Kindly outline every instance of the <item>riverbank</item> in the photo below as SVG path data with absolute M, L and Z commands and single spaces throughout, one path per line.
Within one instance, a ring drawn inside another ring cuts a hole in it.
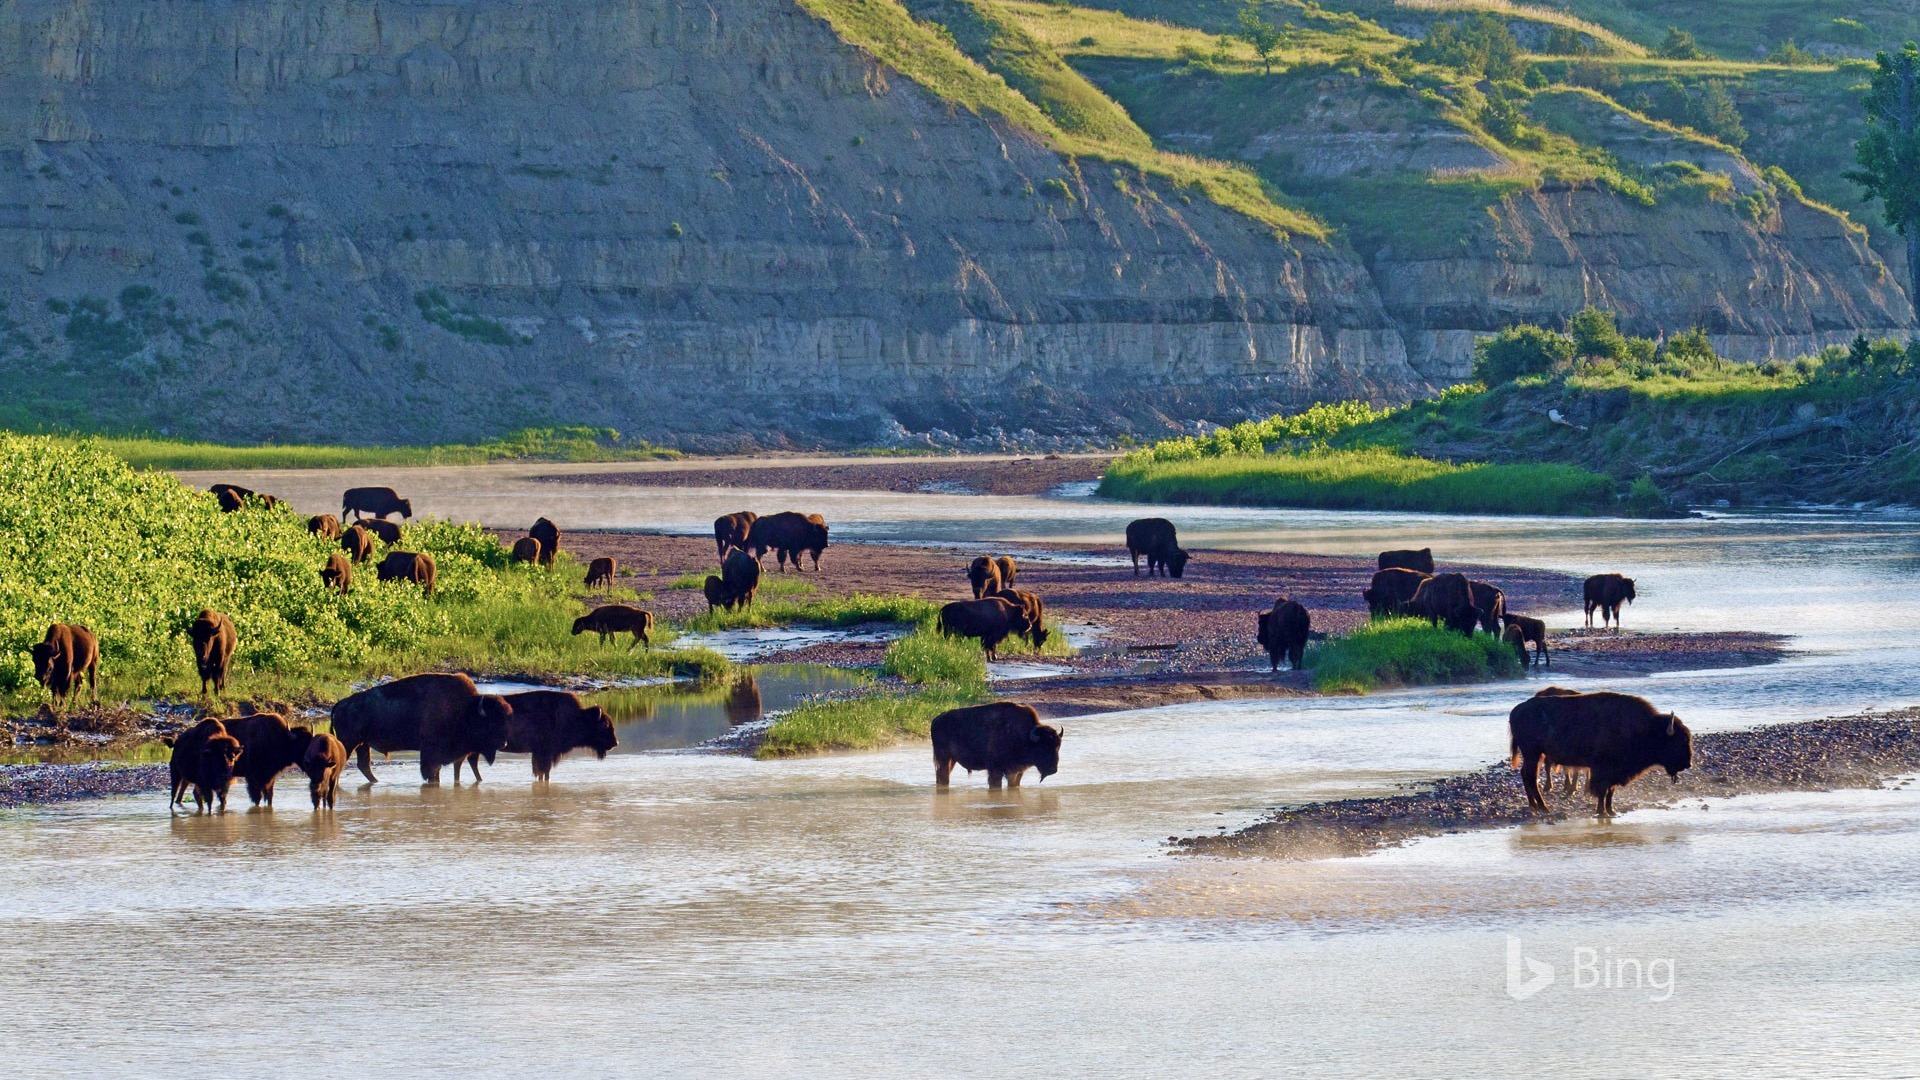
M 669 470 L 574 474 L 538 477 L 541 482 L 597 485 L 788 490 L 878 491 L 905 493 L 1012 495 L 1041 495 L 1069 483 L 1097 481 L 1114 458 L 1110 453 L 1035 457 L 918 457 L 850 462 L 845 461 L 768 463 L 736 461 L 699 465 L 697 459 L 688 460 L 686 467 Z
M 1428 836 L 1592 817 L 1594 800 L 1584 791 L 1547 793 L 1551 812 L 1530 812 L 1518 771 L 1504 762 L 1476 772 L 1439 779 L 1407 794 L 1333 801 L 1276 809 L 1263 821 L 1226 835 L 1168 839 L 1177 851 L 1202 855 L 1296 860 L 1355 856 Z M 1920 770 L 1920 707 L 1884 713 L 1867 713 L 1736 731 L 1699 734 L 1694 737 L 1694 766 L 1669 785 L 1657 768 L 1615 795 L 1618 812 L 1697 799 L 1772 792 L 1877 787 L 1892 778 Z

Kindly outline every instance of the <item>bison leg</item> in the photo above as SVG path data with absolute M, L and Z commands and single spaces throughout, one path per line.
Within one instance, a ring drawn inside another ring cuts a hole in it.
M 1022 768 L 1013 770 L 1006 774 L 1006 781 L 1008 789 L 1015 789 L 1020 787 L 1020 783 L 1026 769 Z
M 1129 548 L 1129 556 L 1132 563 L 1134 576 L 1139 576 L 1139 558 L 1137 552 Z
M 370 746 L 362 742 L 357 749 L 357 766 L 370 784 L 378 781 L 371 769 Z
M 950 785 L 951 772 L 955 761 L 951 758 L 936 756 L 935 760 L 936 770 L 936 787 L 946 788 Z
M 1523 784 L 1530 808 L 1546 811 L 1548 806 L 1540 792 L 1538 774 L 1542 761 L 1542 755 L 1536 750 L 1523 750 L 1521 770 Z
M 992 790 L 996 790 L 1001 789 L 1003 774 L 997 771 L 988 770 L 988 787 Z

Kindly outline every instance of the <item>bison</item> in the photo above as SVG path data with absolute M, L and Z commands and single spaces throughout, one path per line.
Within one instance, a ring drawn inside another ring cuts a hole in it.
M 1535 649 L 1534 662 L 1550 664 L 1550 656 L 1548 652 L 1546 626 L 1542 620 L 1506 612 L 1502 615 L 1503 622 L 1509 632 L 1518 629 L 1521 633 L 1523 643 L 1531 643 Z M 1523 649 L 1522 657 L 1523 661 L 1528 659 Z
M 90 629 L 80 624 L 53 623 L 49 625 L 42 642 L 30 648 L 35 680 L 50 691 L 55 706 L 66 707 L 78 691 L 82 677 L 86 678 L 93 703 L 98 703 L 97 676 L 99 649 L 97 638 Z
M 1005 701 L 944 711 L 930 721 L 936 786 L 949 787 L 951 772 L 956 764 L 969 772 L 987 770 L 989 789 L 999 789 L 1004 778 L 1008 787 L 1018 787 L 1026 769 L 1036 768 L 1042 780 L 1057 772 L 1064 731 L 1041 723 L 1031 706 Z
M 1473 606 L 1479 611 L 1479 627 L 1492 636 L 1501 633 L 1501 617 L 1505 612 L 1504 595 L 1500 589 L 1485 583 L 1469 580 L 1470 597 Z
M 203 608 L 187 630 L 194 654 L 197 672 L 202 681 L 202 696 L 209 697 L 209 685 L 214 693 L 224 693 L 231 660 L 237 646 L 237 634 L 232 620 L 226 614 Z
M 650 649 L 650 636 L 655 624 L 654 616 L 650 612 L 627 605 L 616 604 L 597 607 L 587 614 L 576 619 L 572 627 L 573 636 L 590 631 L 599 634 L 602 645 L 606 644 L 614 634 L 631 633 L 634 639 L 629 645 L 629 650 L 636 644 L 644 644 Z
M 1035 649 L 1042 648 L 1050 636 L 1050 631 L 1045 628 L 1045 608 L 1043 600 L 1036 594 L 1029 591 L 1009 588 L 1004 588 L 990 595 L 996 598 L 1007 600 L 1020 608 L 1028 627 L 1025 635 Z
M 324 587 L 335 591 L 344 596 L 350 592 L 352 581 L 352 572 L 351 563 L 345 555 L 339 552 L 329 553 L 327 561 L 320 574 Z
M 994 562 L 1000 573 L 1003 588 L 1009 588 L 1013 587 L 1017 571 L 1015 560 L 1011 557 L 1003 555 L 994 557 Z
M 1369 588 L 1363 591 L 1363 598 L 1373 618 L 1406 614 L 1415 594 L 1428 575 L 1402 568 L 1390 568 L 1378 571 L 1373 575 Z
M 420 586 L 425 597 L 432 597 L 435 588 L 437 573 L 436 563 L 429 554 L 400 551 L 390 551 L 376 568 L 377 580 L 382 582 L 393 581 L 412 581 Z
M 545 517 L 539 517 L 528 531 L 528 535 L 538 541 L 541 546 L 540 561 L 541 565 L 550 568 L 559 551 L 560 539 L 560 532 L 555 524 Z
M 1427 619 L 1431 625 L 1445 624 L 1451 629 L 1461 630 L 1469 637 L 1479 622 L 1479 612 L 1472 602 L 1472 591 L 1465 576 L 1456 572 L 1433 576 L 1422 581 L 1407 606 L 1409 614 Z
M 309 790 L 315 811 L 323 806 L 330 810 L 334 808 L 339 781 L 347 760 L 347 753 L 342 743 L 332 733 L 323 733 L 312 736 L 302 755 L 299 767 L 309 778 Z
M 510 550 L 510 562 L 515 563 L 541 564 L 542 545 L 539 540 L 529 536 L 521 538 L 515 541 Z
M 235 777 L 236 764 L 243 754 L 243 749 L 237 739 L 223 730 L 210 733 L 199 745 L 199 749 L 186 764 L 187 779 L 193 792 L 196 810 L 211 809 L 217 800 L 219 812 L 225 813 L 228 793 Z
M 1598 816 L 1612 816 L 1614 791 L 1655 767 L 1663 768 L 1673 780 L 1693 763 L 1690 731 L 1674 714 L 1660 712 L 1644 698 L 1607 691 L 1579 693 L 1551 687 L 1512 708 L 1509 719 L 1511 760 L 1520 768 L 1529 806 L 1539 810 L 1549 809 L 1539 789 L 1538 769 L 1542 759 L 1566 768 L 1588 770 L 1588 791 L 1595 796 Z
M 373 549 L 373 540 L 367 530 L 358 523 L 343 530 L 340 540 L 341 547 L 354 562 L 365 562 L 370 556 Z
M 1507 624 L 1502 637 L 1503 642 L 1514 649 L 1520 662 L 1525 666 L 1529 661 L 1529 654 L 1524 632 L 1517 625 Z
M 1584 582 L 1584 597 L 1587 628 L 1592 626 L 1592 617 L 1596 609 L 1601 611 L 1604 629 L 1610 620 L 1615 630 L 1620 629 L 1620 610 L 1623 602 L 1629 604 L 1636 598 L 1634 580 L 1614 572 L 1589 576 Z
M 703 583 L 703 594 L 709 606 L 709 615 L 719 609 L 724 608 L 731 610 L 735 602 L 721 577 L 713 575 L 707 575 Z
M 811 553 L 815 571 L 819 569 L 819 557 L 828 545 L 829 527 L 820 515 L 802 515 L 797 512 L 787 511 L 759 518 L 752 523 L 747 543 L 756 559 L 773 549 L 780 569 L 783 573 L 790 559 L 796 572 L 802 571 L 801 552 Z
M 1143 554 L 1147 559 L 1148 575 L 1152 577 L 1157 569 L 1163 569 L 1169 577 L 1182 579 L 1190 554 L 1178 546 L 1175 526 L 1165 518 L 1147 518 L 1134 520 L 1125 529 L 1125 543 L 1137 577 L 1139 570 L 1139 559 Z
M 997 560 L 987 556 L 979 556 L 971 560 L 966 575 L 970 583 L 974 599 L 980 599 L 1009 586 L 1001 574 Z
M 208 491 L 214 496 L 221 510 L 229 513 L 238 511 L 244 507 L 247 499 L 256 494 L 252 489 L 228 483 L 216 483 L 209 486 Z
M 757 590 L 762 570 L 759 561 L 743 547 L 736 547 L 728 553 L 722 567 L 722 579 L 727 588 L 728 598 L 727 606 L 731 608 L 739 605 L 752 606 Z
M 236 767 L 236 773 L 245 780 L 251 804 L 272 806 L 274 783 L 281 772 L 300 765 L 313 737 L 312 731 L 305 726 L 294 727 L 286 716 L 273 712 L 256 712 L 226 721 L 227 731 L 239 741 L 244 751 Z
M 404 519 L 411 519 L 411 504 L 409 500 L 401 498 L 394 489 L 387 487 L 360 487 L 346 490 L 343 495 L 342 516 L 352 512 L 357 519 L 369 515 L 382 520 L 389 514 L 397 513 Z
M 538 781 L 548 781 L 557 760 L 575 749 L 592 749 L 600 759 L 619 744 L 612 719 L 602 707 L 584 705 L 575 694 L 561 691 L 541 690 L 509 695 L 506 699 L 514 711 L 508 723 L 506 752 L 531 754 L 533 776 Z
M 596 557 L 591 561 L 583 585 L 588 588 L 599 586 L 611 589 L 618 562 L 612 557 Z
M 995 661 L 997 648 L 1008 637 L 1031 634 L 1033 630 L 1023 606 L 1002 597 L 989 597 L 984 599 L 949 603 L 940 609 L 938 622 L 941 632 L 947 636 L 976 638 L 981 641 L 987 660 Z
M 468 675 L 458 673 L 424 673 L 398 679 L 343 698 L 332 709 L 333 730 L 347 753 L 357 753 L 357 765 L 370 784 L 376 780 L 371 770 L 370 751 L 418 750 L 422 781 L 437 785 L 443 768 L 477 753 L 491 763 L 507 739 L 507 725 L 513 709 L 501 696 L 481 695 Z
M 327 540 L 337 540 L 341 534 L 341 526 L 338 518 L 331 514 L 322 514 L 312 516 L 308 519 L 307 526 L 311 534 Z
M 1379 570 L 1396 569 L 1404 569 L 1430 576 L 1434 574 L 1434 564 L 1430 547 L 1416 550 L 1408 549 L 1383 551 L 1379 554 L 1377 565 Z
M 377 518 L 369 518 L 355 523 L 356 527 L 371 535 L 387 545 L 393 545 L 401 542 L 402 532 L 400 525 Z
M 747 545 L 752 526 L 759 516 L 751 511 L 740 511 L 716 518 L 713 525 L 718 558 L 724 560 L 730 551 L 737 548 L 744 549 Z
M 171 748 L 170 765 L 171 786 L 169 808 L 182 804 L 189 789 L 195 791 L 197 808 L 207 801 L 201 794 L 203 754 L 211 740 L 217 737 L 226 741 L 219 744 L 223 751 L 212 758 L 219 766 L 210 784 L 206 785 L 209 795 L 215 786 L 223 793 L 232 780 L 234 765 L 241 753 L 240 744 L 229 736 L 221 720 L 213 717 L 206 717 L 172 737 L 163 737 L 162 742 Z M 232 742 L 231 760 L 224 752 L 228 742 Z
M 1257 642 L 1265 648 L 1270 660 L 1270 671 L 1277 671 L 1280 660 L 1286 657 L 1292 670 L 1301 670 L 1310 629 L 1310 614 L 1303 605 L 1284 596 L 1278 599 L 1270 612 L 1260 613 L 1257 618 Z

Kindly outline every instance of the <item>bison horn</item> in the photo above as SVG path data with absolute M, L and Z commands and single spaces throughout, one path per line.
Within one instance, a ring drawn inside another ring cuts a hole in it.
M 1668 713 L 1668 724 L 1666 730 L 1666 735 L 1670 737 L 1676 733 L 1677 714 Z

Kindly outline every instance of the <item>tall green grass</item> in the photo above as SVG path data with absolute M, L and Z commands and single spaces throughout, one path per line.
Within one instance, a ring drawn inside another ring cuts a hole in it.
M 1350 634 L 1310 646 L 1304 660 L 1318 691 L 1334 693 L 1364 693 L 1381 688 L 1476 682 L 1519 677 L 1525 672 L 1514 650 L 1494 636 L 1477 633 L 1470 638 L 1419 619 L 1386 619 L 1366 623 Z
M 152 437 L 100 437 L 94 441 L 101 448 L 137 468 L 185 471 L 224 469 L 389 467 L 481 464 L 514 460 L 581 461 L 644 460 L 678 458 L 681 453 L 641 441 L 625 442 L 611 429 L 565 427 L 522 430 L 485 443 L 430 446 L 230 445 Z
M 800 600 L 760 598 L 750 607 L 704 613 L 684 622 L 684 629 L 701 632 L 748 628 L 767 628 L 801 624 L 840 627 L 869 623 L 918 623 L 933 619 L 940 604 L 915 597 L 861 593 L 852 593 L 816 599 Z M 762 589 L 772 579 L 762 576 Z
M 893 745 L 906 738 L 927 738 L 932 717 L 943 711 L 979 702 L 984 691 L 970 687 L 943 686 L 906 693 L 884 693 L 848 700 L 830 700 L 805 703 L 778 719 L 767 732 L 755 755 L 763 759 L 795 756 L 833 750 L 874 749 Z

